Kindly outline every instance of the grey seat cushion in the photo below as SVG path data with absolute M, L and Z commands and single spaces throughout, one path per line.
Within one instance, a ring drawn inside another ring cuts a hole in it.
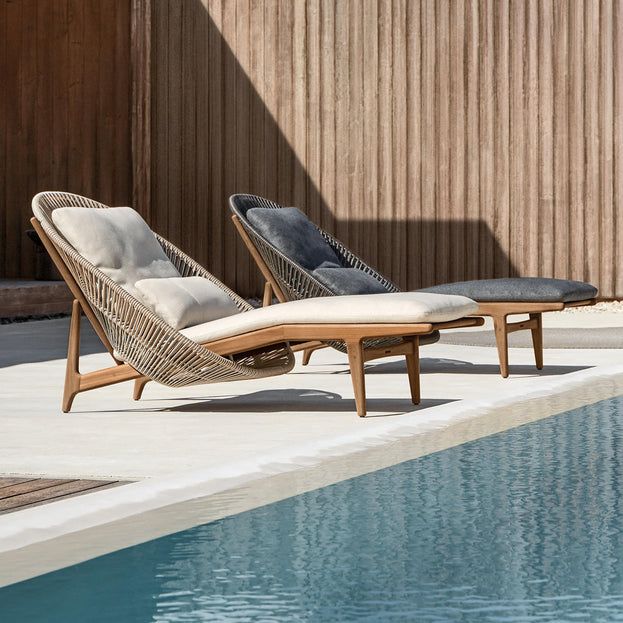
M 330 290 L 333 294 L 340 295 L 376 294 L 388 292 L 387 288 L 375 278 L 367 273 L 359 269 L 348 267 L 332 268 L 320 267 L 311 272 L 313 276 Z
M 341 263 L 333 249 L 323 237 L 316 227 L 301 211 L 296 208 L 289 207 L 277 209 L 265 208 L 252 208 L 247 211 L 246 216 L 248 221 L 260 235 L 290 259 L 309 271 L 321 266 L 332 267 L 340 267 Z
M 597 297 L 597 289 L 589 283 L 576 281 L 546 278 L 523 277 L 525 278 L 507 278 L 476 280 L 443 284 L 418 290 L 422 292 L 463 295 L 479 302 L 561 302 L 568 303 Z

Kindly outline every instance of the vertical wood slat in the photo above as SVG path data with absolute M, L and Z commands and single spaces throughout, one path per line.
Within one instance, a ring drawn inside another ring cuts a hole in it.
M 450 159 L 451 155 L 450 118 L 450 100 L 448 96 L 451 87 L 450 80 L 449 32 L 450 20 L 450 3 L 437 3 L 436 10 L 436 48 L 435 105 L 436 113 L 435 117 L 436 149 L 436 174 L 439 180 L 436 189 L 435 224 L 434 230 L 435 250 L 435 283 L 446 282 L 449 278 L 453 251 L 450 246 L 448 220 L 451 214 L 450 197 Z
M 526 107 L 526 99 L 524 73 L 526 63 L 525 54 L 526 47 L 525 42 L 525 4 L 521 2 L 511 3 L 510 11 L 510 37 L 515 44 L 510 46 L 509 72 L 510 124 L 509 150 L 510 186 L 509 207 L 510 225 L 510 250 L 517 264 L 523 267 L 525 262 L 524 253 L 525 248 L 524 209 L 528 207 L 525 192 L 525 181 L 524 172 L 526 164 L 526 125 L 525 121 Z
M 204 143 L 209 136 L 209 141 L 205 147 L 210 152 L 208 176 L 210 193 L 209 204 L 210 220 L 209 235 L 203 232 L 199 233 L 208 237 L 210 252 L 204 261 L 216 275 L 221 275 L 223 270 L 224 244 L 223 219 L 215 207 L 219 205 L 227 191 L 223 186 L 223 153 L 225 145 L 224 132 L 224 116 L 223 112 L 224 100 L 223 49 L 225 48 L 220 31 L 222 27 L 222 8 L 220 4 L 212 7 L 210 13 L 202 23 L 202 37 L 208 37 L 208 58 L 210 67 L 208 88 L 212 95 L 209 99 L 201 92 L 201 96 L 209 107 L 209 115 L 208 134 L 198 138 L 198 144 Z M 166 83 L 167 73 L 163 73 L 162 81 Z M 156 131 L 160 125 L 156 119 Z M 207 12 L 208 8 L 206 3 L 203 10 Z M 154 45 L 159 45 L 161 41 L 155 41 Z M 179 114 L 178 110 L 171 114 Z
M 616 2 L 615 9 L 614 32 L 613 36 L 614 42 L 614 117 L 614 180 L 615 221 L 612 226 L 615 233 L 615 255 L 613 259 L 615 268 L 614 287 L 613 294 L 620 295 L 623 291 L 623 175 L 623 31 L 623 8 L 620 2 Z
M 422 182 L 421 189 L 422 223 L 423 230 L 421 244 L 421 254 L 427 261 L 421 262 L 422 269 L 421 286 L 427 286 L 434 285 L 436 273 L 435 241 L 432 229 L 436 219 L 436 199 L 437 177 L 436 155 L 437 145 L 435 127 L 436 101 L 434 96 L 436 71 L 436 30 L 435 26 L 436 18 L 435 9 L 437 5 L 433 2 L 426 2 L 422 4 L 421 21 L 421 37 L 422 41 L 421 58 L 421 97 L 422 139 L 421 151 L 422 155 Z
M 376 144 L 380 122 L 378 113 L 379 91 L 379 71 L 378 0 L 364 0 L 363 17 L 363 37 L 365 42 L 362 61 L 363 75 L 363 145 L 369 145 L 368 149 L 362 150 L 363 172 L 360 185 L 363 189 L 362 205 L 357 216 L 362 233 L 360 252 L 367 260 L 376 262 L 381 244 L 378 236 L 373 234 L 371 223 L 378 221 L 379 211 L 377 195 L 380 171 Z M 419 141 L 413 143 L 419 150 Z M 416 77 L 419 83 L 419 71 Z M 415 114 L 419 119 L 419 111 Z
M 250 163 L 251 155 L 248 143 L 239 139 L 250 134 L 250 119 L 251 111 L 249 85 L 248 79 L 241 67 L 250 66 L 250 49 L 251 45 L 250 34 L 250 3 L 237 3 L 231 9 L 235 16 L 235 39 L 236 59 L 240 66 L 236 65 L 236 72 L 234 98 L 232 102 L 235 112 L 235 128 L 236 136 L 233 154 L 236 170 L 236 183 L 245 188 L 250 185 Z M 235 259 L 236 281 L 241 289 L 249 291 L 249 254 L 241 244 L 236 244 L 235 249 Z
M 496 243 L 494 249 L 494 274 L 504 277 L 510 275 L 510 236 L 511 188 L 510 157 L 512 148 L 510 141 L 510 0 L 497 0 L 494 4 L 494 22 L 495 34 L 494 41 L 495 67 L 494 71 L 495 89 L 494 163 L 495 179 L 495 207 L 493 229 Z
M 422 155 L 421 150 L 422 136 L 421 113 L 421 3 L 407 2 L 407 9 L 407 94 L 407 159 L 406 163 L 407 173 L 407 202 L 405 209 L 407 215 L 406 228 L 406 244 L 405 257 L 411 256 L 409 246 L 414 245 L 417 249 L 422 247 L 422 212 L 421 195 L 422 173 Z M 407 284 L 422 283 L 422 267 L 420 262 L 405 262 L 406 270 Z M 366 62 L 366 74 L 369 68 Z M 373 178 L 369 183 L 374 183 Z M 363 143 L 369 144 L 369 140 Z
M 599 38 L 599 2 L 586 2 L 584 6 L 585 12 L 585 34 L 584 57 L 585 85 L 584 91 L 585 103 L 585 124 L 584 128 L 586 161 L 584 170 L 585 180 L 584 215 L 585 236 L 584 241 L 584 254 L 585 260 L 584 273 L 591 282 L 598 283 L 599 278 L 600 248 L 601 243 L 599 221 L 599 210 L 595 208 L 600 205 L 599 152 Z
M 599 77 L 599 131 L 600 153 L 600 205 L 601 209 L 600 222 L 601 232 L 599 282 L 606 291 L 613 291 L 615 283 L 615 232 L 614 227 L 615 219 L 613 166 L 614 162 L 614 87 L 613 67 L 614 59 L 613 32 L 614 4 L 615 0 L 601 0 L 601 9 L 599 29 L 600 34 Z
M 555 42 L 554 49 L 554 104 L 554 198 L 554 228 L 552 237 L 555 242 L 554 267 L 553 276 L 564 279 L 569 273 L 569 160 L 568 77 L 569 42 L 568 33 L 568 4 L 563 0 L 555 0 L 554 11 L 554 25 L 553 38 Z
M 572 3 L 569 18 L 569 177 L 569 217 L 570 225 L 569 250 L 570 272 L 574 275 L 580 275 L 584 273 L 584 241 L 585 237 L 584 208 L 585 186 L 584 187 L 585 147 L 583 134 L 573 129 L 584 128 L 584 82 L 585 78 L 584 65 L 584 10 L 582 2 Z
M 553 85 L 553 6 L 552 0 L 545 0 L 539 4 L 539 55 L 540 59 L 539 82 L 539 118 L 540 140 L 540 196 L 538 221 L 540 234 L 539 239 L 539 262 L 540 270 L 545 274 L 553 275 L 554 267 L 553 231 L 554 223 L 554 141 L 553 110 L 552 105 L 554 96 Z
M 448 236 L 450 251 L 449 276 L 462 281 L 466 278 L 466 241 L 468 237 L 467 225 L 460 227 L 461 223 L 467 223 L 466 176 L 466 142 L 467 138 L 466 117 L 467 100 L 465 75 L 466 71 L 466 32 L 467 22 L 465 13 L 466 9 L 464 0 L 458 0 L 451 4 L 450 25 L 450 61 L 449 65 L 450 87 L 450 181 L 449 214 L 453 223 Z
M 406 140 L 408 128 L 407 68 L 407 59 L 404 51 L 407 45 L 407 0 L 395 0 L 393 4 L 392 27 L 392 82 L 391 86 L 392 122 L 392 163 L 393 197 L 389 216 L 391 227 L 388 227 L 392 249 L 390 271 L 394 281 L 402 288 L 407 288 L 407 278 L 408 266 L 404 259 L 408 252 L 407 237 L 408 205 L 407 186 L 408 172 L 407 147 Z M 352 184 L 357 186 L 358 170 L 352 170 Z
M 479 105 L 480 85 L 479 26 L 480 0 L 467 0 L 466 8 L 465 43 L 466 50 L 465 55 L 466 68 L 464 78 L 465 82 L 466 134 L 466 159 L 465 232 L 464 248 L 465 252 L 465 278 L 474 279 L 478 275 L 480 239 L 477 225 L 479 220 L 481 199 L 480 178 L 480 159 L 479 155 L 480 147 L 480 109 Z
M 151 0 L 133 0 L 131 8 L 130 36 L 131 40 L 131 67 L 134 74 L 130 83 L 131 95 L 131 143 L 132 165 L 131 177 L 132 181 L 132 204 L 147 220 L 151 222 L 151 182 L 152 167 L 151 106 L 153 84 L 151 74 L 152 52 L 151 43 L 153 38 Z M 122 40 L 117 49 L 122 50 Z M 116 142 L 121 139 L 117 135 Z
M 538 13 L 539 0 L 529 0 L 527 8 L 526 25 L 526 45 L 527 65 L 524 76 L 525 84 L 524 92 L 526 107 L 524 119 L 527 125 L 526 149 L 525 154 L 526 161 L 525 165 L 526 203 L 524 210 L 519 214 L 523 215 L 524 241 L 525 245 L 523 266 L 519 267 L 520 274 L 535 275 L 539 272 L 539 197 L 539 128 L 538 124 L 539 104 L 538 98 L 539 94 Z
M 480 41 L 479 94 L 479 143 L 475 150 L 480 160 L 479 173 L 480 195 L 478 229 L 479 262 L 477 275 L 496 275 L 494 268 L 494 248 L 492 230 L 495 214 L 495 205 L 494 132 L 495 122 L 494 99 L 494 34 L 493 11 L 495 0 L 483 0 L 480 6 L 479 37 Z
M 335 83 L 335 88 L 333 105 L 335 110 L 335 168 L 332 174 L 336 177 L 334 210 L 332 212 L 335 218 L 332 230 L 338 237 L 348 242 L 348 213 L 350 198 L 350 188 L 352 183 L 350 153 L 349 136 L 351 111 L 350 93 L 351 89 L 350 56 L 349 1 L 345 1 L 333 4 L 332 12 L 334 21 L 335 45 L 333 52 L 334 58 L 334 73 L 332 77 Z M 283 128 L 288 136 L 287 128 Z M 282 130 L 282 124 L 278 125 Z
M 6 9 L 0 11 L 0 75 L 4 76 L 6 81 L 8 74 L 9 62 L 8 55 L 8 18 Z M 0 195 L 0 275 L 6 272 L 7 234 L 7 213 L 6 197 Z M 0 97 L 0 145 L 5 147 L 8 133 L 7 122 L 8 124 L 9 109 L 7 97 Z M 6 148 L 0 147 L 0 177 L 6 169 L 7 155 Z

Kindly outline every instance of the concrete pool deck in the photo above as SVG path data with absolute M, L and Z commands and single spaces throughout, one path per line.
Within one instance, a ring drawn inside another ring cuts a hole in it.
M 175 390 L 154 384 L 148 385 L 140 402 L 131 401 L 131 382 L 78 395 L 71 414 L 62 414 L 59 407 L 64 374 L 64 359 L 68 319 L 0 325 L 0 474 L 131 480 L 166 476 L 245 460 L 303 444 L 322 443 L 353 434 L 370 434 L 415 418 L 423 424 L 446 404 L 516 397 L 593 369 L 605 370 L 623 363 L 620 349 L 546 349 L 544 371 L 535 370 L 531 349 L 511 348 L 511 378 L 500 378 L 494 348 L 438 344 L 422 348 L 422 404 L 416 407 L 410 404 L 404 360 L 397 358 L 372 362 L 365 367 L 369 414 L 364 420 L 356 416 L 345 356 L 329 348 L 315 353 L 308 368 L 298 364 L 291 374 L 262 380 L 200 386 Z M 611 326 L 623 331 L 623 314 L 561 314 L 545 314 L 545 327 Z M 109 365 L 110 359 L 87 326 L 83 340 L 83 370 Z
M 544 371 L 535 371 L 530 348 L 511 349 L 511 378 L 499 377 L 495 349 L 438 344 L 422 349 L 422 404 L 415 408 L 410 404 L 404 364 L 400 359 L 375 361 L 366 367 L 370 414 L 365 420 L 357 417 L 344 355 L 328 349 L 314 354 L 311 365 L 272 379 L 173 390 L 155 385 L 147 387 L 143 401 L 131 401 L 131 384 L 123 384 L 78 395 L 73 413 L 60 413 L 67 319 L 0 326 L 0 475 L 137 480 L 115 488 L 51 502 L 0 516 L 0 587 L 119 549 L 307 491 L 601 400 L 623 394 L 623 360 L 620 350 L 546 350 Z M 85 330 L 84 367 L 107 365 L 107 359 L 91 332 Z M 603 315 L 598 324 L 622 331 L 623 314 Z M 560 319 L 569 328 L 584 326 L 584 314 L 573 325 L 568 317 Z

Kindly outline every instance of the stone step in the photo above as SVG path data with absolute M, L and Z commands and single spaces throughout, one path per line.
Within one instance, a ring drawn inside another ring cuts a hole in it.
M 29 316 L 44 316 L 62 313 L 70 313 L 72 297 L 69 290 L 63 281 L 40 281 L 32 280 L 0 279 L 0 318 L 17 318 Z

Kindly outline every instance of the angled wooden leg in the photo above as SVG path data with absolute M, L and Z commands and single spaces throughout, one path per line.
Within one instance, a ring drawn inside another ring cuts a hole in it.
M 314 343 L 308 347 L 304 349 L 302 361 L 302 365 L 305 366 L 309 363 L 311 356 L 314 351 L 322 349 L 327 348 L 327 345 L 323 343 Z
M 141 399 L 144 389 L 146 385 L 150 380 L 150 379 L 146 377 L 142 377 L 135 380 L 134 385 L 133 394 L 133 398 L 136 402 Z
M 506 315 L 492 315 L 499 359 L 500 371 L 502 377 L 507 378 L 509 374 L 508 363 L 508 333 L 507 328 Z
M 532 339 L 536 365 L 537 369 L 541 370 L 543 367 L 543 344 L 542 321 L 542 313 L 530 313 L 530 319 L 536 321 L 536 327 L 531 329 Z
M 267 281 L 264 286 L 263 299 L 262 305 L 264 307 L 268 306 L 272 304 L 273 292 L 272 285 Z
M 420 374 L 419 351 L 419 337 L 411 338 L 412 352 L 406 355 L 406 360 L 412 403 L 418 405 L 421 399 L 420 392 Z
M 69 330 L 68 347 L 64 390 L 61 408 L 64 413 L 68 413 L 71 409 L 74 398 L 78 393 L 126 381 L 138 379 L 144 385 L 148 380 L 137 371 L 127 364 L 120 364 L 107 368 L 83 374 L 79 370 L 80 344 L 80 329 L 82 309 L 79 300 L 74 300 L 72 304 L 72 311 Z
M 311 348 L 309 348 L 304 350 L 302 360 L 302 365 L 305 366 L 309 363 L 311 356 L 315 349 Z
M 366 413 L 365 383 L 364 372 L 364 360 L 362 342 L 361 340 L 355 340 L 346 342 L 351 378 L 353 386 L 358 417 L 365 417 Z
M 79 356 L 80 350 L 80 333 L 81 307 L 78 301 L 74 300 L 72 304 L 72 310 L 69 333 L 65 380 L 64 390 L 62 402 L 62 410 L 65 414 L 70 410 L 75 397 L 80 390 Z

